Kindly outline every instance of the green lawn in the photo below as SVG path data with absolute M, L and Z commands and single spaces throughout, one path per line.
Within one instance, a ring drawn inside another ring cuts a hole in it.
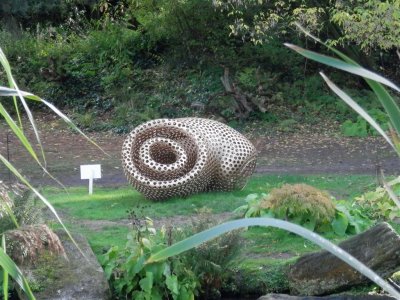
M 283 183 L 306 183 L 331 192 L 335 196 L 342 198 L 350 198 L 374 186 L 375 177 L 357 175 L 347 176 L 329 175 L 295 176 L 289 175 L 285 176 L 269 175 L 254 176 L 243 190 L 231 192 L 205 193 L 191 196 L 187 198 L 175 198 L 161 202 L 155 202 L 147 200 L 141 195 L 130 187 L 110 188 L 95 188 L 94 195 L 88 195 L 86 187 L 68 188 L 68 194 L 59 189 L 47 188 L 43 191 L 45 195 L 55 207 L 64 210 L 76 218 L 95 220 L 117 220 L 127 218 L 127 210 L 136 209 L 142 211 L 143 215 L 153 218 L 167 216 L 195 214 L 198 209 L 204 207 L 211 209 L 214 213 L 227 212 L 243 204 L 245 196 L 251 193 L 267 192 L 273 188 Z
M 176 215 L 189 215 L 196 214 L 197 210 L 204 207 L 211 209 L 213 213 L 231 212 L 236 208 L 243 204 L 246 196 L 251 193 L 267 192 L 273 188 L 284 183 L 306 183 L 322 189 L 330 191 L 333 195 L 337 195 L 349 199 L 369 189 L 373 189 L 375 178 L 371 176 L 351 175 L 352 176 L 332 175 L 294 176 L 263 175 L 252 177 L 245 189 L 227 193 L 222 192 L 216 193 L 204 193 L 185 198 L 176 198 L 161 202 L 153 202 L 145 199 L 131 187 L 109 188 L 95 188 L 94 195 L 89 196 L 86 187 L 76 187 L 68 189 L 68 194 L 61 189 L 46 188 L 43 192 L 56 209 L 60 210 L 75 219 L 82 220 L 100 220 L 117 221 L 128 217 L 128 210 L 135 209 L 144 216 L 152 218 L 169 217 Z M 246 240 L 251 241 L 246 251 L 254 253 L 253 257 L 258 257 L 260 253 L 269 253 L 274 254 L 288 252 L 295 256 L 316 249 L 311 243 L 301 238 L 283 231 L 274 229 L 255 228 L 243 234 Z M 91 230 L 83 226 L 79 226 L 75 223 L 65 220 L 71 229 L 82 233 L 87 236 L 96 254 L 100 254 L 106 249 L 113 245 L 123 246 L 126 241 L 126 235 L 129 229 L 125 226 L 106 226 L 100 231 Z

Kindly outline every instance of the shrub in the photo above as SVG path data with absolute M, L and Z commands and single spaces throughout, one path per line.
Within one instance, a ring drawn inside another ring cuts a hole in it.
M 152 220 L 146 219 L 145 225 L 139 220 L 135 219 L 134 224 L 134 229 L 128 235 L 128 241 L 125 248 L 121 249 L 115 246 L 111 248 L 108 252 L 100 257 L 100 261 L 105 270 L 105 273 L 115 295 L 119 299 L 179 299 L 186 300 L 193 299 L 197 292 L 199 285 L 194 273 L 184 264 L 181 258 L 177 257 L 154 263 L 146 263 L 146 260 L 153 254 L 167 247 L 167 240 L 170 235 L 164 228 L 157 230 L 152 227 Z
M 353 136 L 364 137 L 370 135 L 378 135 L 378 133 L 365 119 L 360 116 L 358 116 L 355 122 L 350 120 L 346 120 L 341 126 L 341 130 L 344 136 Z M 375 108 L 368 110 L 369 115 L 375 119 L 381 127 L 383 129 L 386 131 L 389 129 L 388 122 L 389 121 L 387 115 L 379 109 Z
M 263 199 L 261 203 L 261 207 L 273 210 L 276 215 L 280 218 L 290 220 L 297 220 L 302 223 L 310 222 L 310 226 L 320 226 L 331 221 L 334 217 L 335 213 L 335 207 L 329 194 L 306 184 L 298 184 L 292 185 L 286 184 L 279 188 L 273 189 L 268 196 Z
M 394 202 L 389 195 L 386 189 L 382 187 L 377 187 L 374 191 L 370 191 L 365 193 L 360 196 L 355 198 L 355 200 L 360 207 L 362 208 L 364 212 L 369 218 L 377 220 L 392 220 L 400 217 L 400 209 Z M 396 180 L 391 182 L 396 182 L 392 185 L 392 189 L 398 197 L 400 194 L 400 183 Z
M 246 204 L 236 209 L 235 213 L 243 213 L 245 218 L 254 217 L 273 217 L 287 220 L 305 227 L 310 230 L 315 230 L 322 233 L 332 232 L 340 236 L 347 234 L 354 234 L 362 232 L 374 223 L 364 216 L 360 206 L 355 203 L 342 200 L 333 202 L 328 194 L 310 186 L 303 184 L 299 184 L 291 186 L 287 184 L 279 189 L 272 190 L 270 195 L 264 194 L 251 194 L 246 197 Z

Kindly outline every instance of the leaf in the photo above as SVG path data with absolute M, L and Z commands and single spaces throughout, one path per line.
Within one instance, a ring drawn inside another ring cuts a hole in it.
M 149 264 L 145 265 L 144 269 L 146 272 L 150 272 L 153 274 L 153 278 L 155 282 L 159 282 L 162 280 L 165 269 L 167 264 L 166 262 L 161 262 L 163 263 L 157 262 L 159 263 Z
M 6 70 L 7 78 L 10 85 L 12 86 L 12 82 L 11 69 L 10 65 L 4 53 L 0 47 L 0 62 L 5 70 Z M 14 94 L 13 99 L 15 110 L 17 114 L 20 126 L 21 130 L 22 128 L 22 122 L 20 113 L 17 102 L 16 97 Z
M 161 300 L 163 299 L 162 296 L 158 290 L 154 290 L 154 288 L 151 293 L 151 295 L 150 299 L 153 300 Z
M 7 59 L 4 53 L 0 47 L 0 61 L 4 68 L 6 72 L 10 87 L 14 88 L 15 89 L 20 100 L 22 104 L 30 122 L 36 138 L 38 144 L 41 151 L 42 156 L 44 163 L 44 165 L 46 165 L 46 161 L 44 152 L 43 148 L 37 128 L 32 113 L 27 104 L 12 75 L 11 68 Z M 22 131 L 22 124 L 18 108 L 15 98 L 14 97 L 14 102 L 18 116 L 20 124 L 21 129 Z
M 307 229 L 311 231 L 315 231 L 314 230 L 316 226 L 316 219 L 314 218 L 309 218 L 307 221 L 302 224 L 301 225 Z
M 142 238 L 141 241 L 141 242 L 145 248 L 149 249 L 150 251 L 152 248 L 152 246 L 150 240 L 146 238 Z
M 167 287 L 171 292 L 173 294 L 177 295 L 179 294 L 178 285 L 178 280 L 176 275 L 171 275 L 173 276 L 167 276 L 166 279 L 166 283 Z
M 235 214 L 241 214 L 245 213 L 246 209 L 247 211 L 248 206 L 247 204 L 245 205 L 243 205 L 237 208 L 232 212 Z
M 358 104 L 349 96 L 343 91 L 336 86 L 332 81 L 321 72 L 320 73 L 320 74 L 328 85 L 332 91 L 333 91 L 346 103 L 362 117 L 376 130 L 384 137 L 389 144 L 393 147 L 396 152 L 398 150 L 397 149 L 390 139 L 376 121 Z
M 343 212 L 337 211 L 335 217 L 335 218 L 332 222 L 332 227 L 335 233 L 340 236 L 344 236 L 348 227 L 349 223 L 349 221 L 347 217 Z
M 340 57 L 344 61 L 353 66 L 361 68 L 360 72 L 361 72 L 360 76 L 364 78 L 368 84 L 375 93 L 383 106 L 391 121 L 394 127 L 398 134 L 400 134 L 400 108 L 395 101 L 384 88 L 379 82 L 384 84 L 389 82 L 389 86 L 393 88 L 398 91 L 400 88 L 384 78 L 378 75 L 359 66 L 359 64 L 335 48 L 330 46 L 323 42 L 319 39 L 311 34 L 306 30 L 299 24 L 295 23 L 305 34 L 313 39 L 317 42 L 323 45 Z M 372 77 L 368 77 L 367 74 L 369 74 L 371 73 Z M 400 145 L 397 153 L 400 153 Z M 301 54 L 303 52 L 298 52 Z M 378 76 L 379 78 L 374 77 Z
M 7 271 L 5 269 L 3 272 L 3 294 L 4 300 L 8 300 L 9 286 L 9 276 Z M 2 248 L 6 254 L 6 245 L 5 236 L 3 233 L 2 238 Z
M 399 209 L 400 207 L 400 200 L 393 190 L 392 191 L 391 185 L 387 183 L 385 179 L 382 170 L 381 178 L 383 182 L 384 187 L 386 190 L 389 196 L 396 205 Z
M 139 257 L 139 258 L 135 263 L 132 269 L 129 269 L 129 275 L 132 277 L 136 274 L 140 272 L 144 267 L 145 263 L 146 260 L 144 255 L 143 255 Z
M 389 117 L 391 122 L 398 134 L 400 134 L 400 109 L 393 98 L 390 95 L 383 86 L 373 81 L 369 80 L 366 79 L 367 83 L 369 84 L 371 88 L 377 96 Z
M 10 129 L 14 132 L 15 136 L 19 139 L 25 148 L 34 159 L 36 162 L 40 164 L 40 162 L 33 148 L 28 140 L 22 131 L 14 121 L 8 113 L 2 104 L 0 102 L 0 115 L 2 115 L 7 123 Z
M 268 218 L 251 218 L 247 219 L 241 219 L 224 223 L 199 233 L 193 235 L 163 250 L 152 255 L 146 262 L 150 263 L 165 259 L 196 247 L 203 243 L 215 238 L 222 234 L 236 229 L 249 227 L 250 226 L 267 226 L 279 228 L 292 232 L 301 236 L 318 245 L 339 258 L 370 279 L 389 293 L 396 298 L 400 298 L 400 293 L 378 275 L 358 260 L 340 248 L 321 236 L 302 227 L 283 220 Z
M 245 214 L 246 219 L 247 218 L 257 216 L 257 214 L 259 211 L 260 210 L 256 207 L 253 206 L 249 208 Z
M 182 286 L 180 289 L 178 298 L 176 299 L 181 300 L 194 300 L 194 296 L 192 292 L 187 289 L 186 287 Z
M 246 199 L 245 197 L 245 202 L 249 203 L 250 202 L 258 198 L 258 194 L 254 193 L 252 194 L 247 195 Z
M 69 118 L 58 109 L 52 104 L 49 102 L 31 93 L 23 91 L 19 91 L 22 96 L 28 99 L 40 102 L 44 104 L 48 107 L 56 114 L 66 123 L 74 130 L 76 131 L 105 154 L 109 157 L 111 156 L 103 150 L 100 146 L 85 134 L 74 124 L 70 118 Z M 4 88 L 6 87 L 1 87 L 0 90 L 0 96 L 5 95 L 9 96 L 12 95 L 18 95 L 18 91 L 14 89 Z
M 0 264 L 4 271 L 5 272 L 9 274 L 23 291 L 30 300 L 34 300 L 36 299 L 33 294 L 26 279 L 23 275 L 21 271 L 18 267 L 5 252 L 0 246 Z
M 298 46 L 288 43 L 283 44 L 293 50 L 297 52 L 303 56 L 307 58 L 321 63 L 344 71 L 378 82 L 390 87 L 400 93 L 400 88 L 393 83 L 389 80 L 373 72 L 361 67 L 357 64 L 351 64 L 342 60 L 328 56 L 320 54 L 316 52 L 304 49 Z
M 146 272 L 146 277 L 142 279 L 139 282 L 139 286 L 140 284 L 141 289 L 149 293 L 151 292 L 153 285 L 153 274 L 150 272 Z
M 56 211 L 49 201 L 42 195 L 23 177 L 15 168 L 4 156 L 0 154 L 0 160 L 13 174 L 35 194 L 49 209 L 56 218 L 70 239 L 80 252 L 84 258 L 85 257 L 86 257 L 64 224 Z

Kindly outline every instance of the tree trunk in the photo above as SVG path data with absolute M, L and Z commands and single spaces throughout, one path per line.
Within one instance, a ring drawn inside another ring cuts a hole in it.
M 289 283 L 292 294 L 311 295 L 321 295 L 343 290 L 349 287 L 369 282 L 369 280 L 360 273 L 335 256 L 326 251 L 321 251 L 316 253 L 304 255 L 290 268 L 289 275 Z M 382 277 L 388 277 L 400 269 L 400 237 L 388 223 L 381 223 L 361 234 L 355 236 L 339 244 L 340 247 L 368 266 Z

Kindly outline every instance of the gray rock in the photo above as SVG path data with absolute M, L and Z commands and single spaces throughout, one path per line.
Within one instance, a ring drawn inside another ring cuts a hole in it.
M 40 292 L 34 292 L 36 299 L 45 300 L 106 300 L 110 299 L 111 295 L 109 286 L 102 268 L 98 262 L 86 238 L 79 234 L 72 234 L 85 256 L 84 258 L 82 255 L 63 230 L 55 231 L 63 244 L 68 261 L 60 257 L 56 260 L 46 261 L 42 264 L 31 269 L 24 268 L 24 273 L 32 280 L 43 286 L 39 288 Z
M 299 258 L 297 262 L 291 267 L 288 275 L 291 294 L 310 295 L 326 295 L 336 291 L 340 291 L 353 286 L 369 282 L 369 280 L 360 273 L 335 256 L 326 251 L 319 252 L 305 255 Z M 355 236 L 339 244 L 340 247 L 355 257 L 383 277 L 388 277 L 400 269 L 400 237 L 388 223 L 381 223 L 361 234 Z
M 381 295 L 383 296 L 377 295 L 335 295 L 323 297 L 305 296 L 293 296 L 282 294 L 268 294 L 257 299 L 260 300 L 395 300 L 395 298 L 387 296 Z

